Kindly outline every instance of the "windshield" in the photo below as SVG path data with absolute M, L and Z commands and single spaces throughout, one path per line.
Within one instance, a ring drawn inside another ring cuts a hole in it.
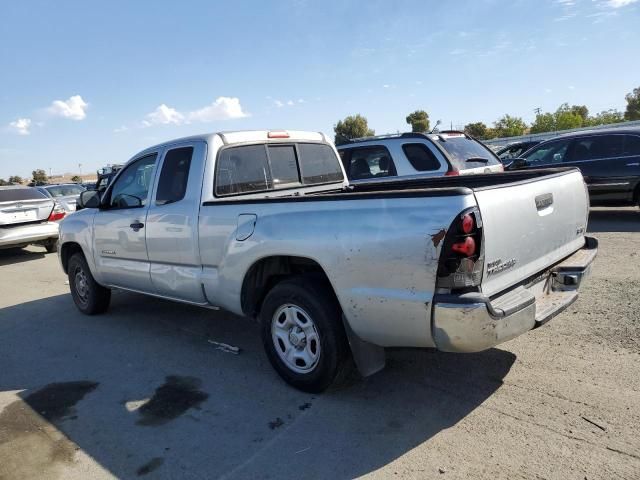
M 434 139 L 440 146 L 446 150 L 450 157 L 453 167 L 460 170 L 496 165 L 501 164 L 491 151 L 479 142 L 464 136 L 455 136 L 439 135 Z
M 78 195 L 86 189 L 79 185 L 58 185 L 56 186 L 46 187 L 46 190 L 50 193 L 52 197 L 61 197 L 65 196 Z

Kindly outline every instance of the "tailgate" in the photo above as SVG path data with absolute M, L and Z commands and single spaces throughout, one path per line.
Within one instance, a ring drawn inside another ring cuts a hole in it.
M 571 254 L 583 245 L 588 216 L 588 196 L 580 171 L 574 170 L 517 183 L 479 189 L 474 191 L 483 222 L 483 239 L 485 260 L 482 284 L 482 292 L 486 295 L 493 295 L 541 271 Z

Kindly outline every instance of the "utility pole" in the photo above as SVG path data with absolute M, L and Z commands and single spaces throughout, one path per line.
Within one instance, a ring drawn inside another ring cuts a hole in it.
M 536 114 L 536 115 L 540 115 L 541 109 L 542 108 L 538 107 L 533 110 Z
M 79 174 L 80 178 L 82 176 L 82 172 L 81 167 L 82 169 L 82 164 L 80 163 L 78 164 L 79 170 Z

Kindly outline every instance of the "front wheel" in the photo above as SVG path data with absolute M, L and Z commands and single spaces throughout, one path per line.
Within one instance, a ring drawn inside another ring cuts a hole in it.
M 289 384 L 305 392 L 317 393 L 325 390 L 339 377 L 344 375 L 349 357 L 348 343 L 341 319 L 341 309 L 330 286 L 323 280 L 310 275 L 303 275 L 280 282 L 268 293 L 263 303 L 260 313 L 262 341 L 271 364 L 281 377 Z
M 74 303 L 81 312 L 88 315 L 93 315 L 106 311 L 109 305 L 111 296 L 111 290 L 99 285 L 95 280 L 82 253 L 75 253 L 69 260 L 67 268 L 69 284 Z

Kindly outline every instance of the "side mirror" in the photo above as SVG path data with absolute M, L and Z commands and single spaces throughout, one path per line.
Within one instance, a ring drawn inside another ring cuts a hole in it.
M 528 161 L 524 158 L 515 158 L 511 163 L 509 166 L 510 169 L 518 169 L 527 167 L 529 165 Z
M 100 200 L 100 195 L 98 191 L 94 190 L 88 190 L 81 193 L 77 201 L 77 206 L 81 208 L 99 208 L 101 199 Z

